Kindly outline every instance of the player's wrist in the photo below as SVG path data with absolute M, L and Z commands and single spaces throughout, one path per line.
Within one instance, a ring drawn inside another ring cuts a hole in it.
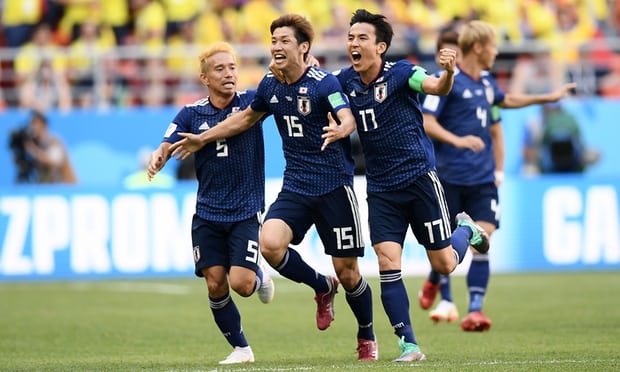
M 495 170 L 494 172 L 495 180 L 496 182 L 501 183 L 503 182 L 504 178 L 504 172 L 501 170 Z

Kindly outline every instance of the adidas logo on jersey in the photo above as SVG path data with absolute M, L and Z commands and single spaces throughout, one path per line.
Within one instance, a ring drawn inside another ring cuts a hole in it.
M 210 127 L 206 121 L 204 122 L 199 126 L 199 130 L 208 130 Z
M 470 90 L 469 89 L 465 89 L 462 95 L 462 98 L 466 99 L 471 98 L 472 98 L 473 95 L 472 94 Z
M 276 96 L 274 95 L 273 95 L 270 100 L 269 102 L 272 103 L 279 103 L 279 102 Z

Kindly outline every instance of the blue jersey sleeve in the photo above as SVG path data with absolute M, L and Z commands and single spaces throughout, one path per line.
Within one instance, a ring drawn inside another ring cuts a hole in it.
M 340 83 L 336 77 L 330 74 L 323 79 L 323 83 L 319 87 L 319 95 L 322 97 L 326 97 L 330 107 L 334 113 L 338 112 L 341 108 L 350 108 L 348 100 L 344 94 L 341 87 Z
M 174 143 L 178 141 L 183 139 L 183 137 L 179 136 L 178 133 L 182 133 L 191 132 L 191 119 L 189 111 L 186 106 L 180 110 L 172 121 L 167 128 L 164 134 L 163 142 Z
M 253 100 L 249 106 L 256 112 L 270 113 L 269 104 L 269 93 L 274 91 L 274 85 L 277 81 L 272 74 L 267 74 L 261 81 L 258 86 Z

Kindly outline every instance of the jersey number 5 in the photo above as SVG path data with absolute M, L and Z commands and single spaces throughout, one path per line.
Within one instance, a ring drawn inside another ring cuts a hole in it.
M 217 140 L 216 141 L 216 149 L 217 157 L 227 157 L 228 155 L 228 146 L 226 142 L 226 139 L 219 139 Z

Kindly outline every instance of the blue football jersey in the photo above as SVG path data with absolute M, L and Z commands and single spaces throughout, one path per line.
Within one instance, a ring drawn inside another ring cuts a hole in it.
M 329 124 L 327 117 L 329 111 L 336 118 L 336 112 L 350 106 L 337 79 L 328 71 L 310 66 L 299 80 L 291 84 L 280 83 L 270 72 L 263 78 L 258 87 L 256 96 L 251 106 L 254 111 L 272 113 L 282 140 L 283 151 L 286 164 L 283 179 L 283 189 L 308 196 L 317 196 L 326 194 L 343 185 L 352 186 L 354 166 L 349 137 L 328 145 L 322 152 L 321 147 L 324 141 L 322 137 L 324 127 Z
M 480 137 L 485 144 L 485 149 L 479 152 L 474 152 L 468 149 L 460 149 L 446 143 L 436 142 L 435 147 L 438 174 L 441 179 L 449 183 L 459 185 L 473 185 L 494 182 L 495 159 L 493 153 L 493 147 L 490 129 L 490 125 L 499 125 L 499 117 L 493 114 L 493 105 L 503 102 L 505 95 L 489 72 L 483 71 L 480 79 L 476 81 L 471 77 L 458 69 L 455 73 L 453 87 L 448 96 L 426 96 L 423 103 L 423 111 L 436 117 L 441 126 L 458 136 L 473 135 Z
M 349 99 L 352 110 L 357 122 L 357 129 L 365 158 L 367 170 L 367 190 L 373 192 L 393 191 L 403 189 L 410 185 L 420 176 L 434 169 L 434 156 L 432 143 L 424 130 L 418 89 L 421 81 L 428 76 L 422 68 L 404 60 L 394 62 L 385 62 L 382 71 L 374 81 L 367 85 L 362 83 L 359 74 L 350 67 L 335 73 Z
M 264 210 L 265 194 L 264 144 L 261 120 L 249 129 L 233 137 L 217 140 L 206 145 L 195 154 L 195 166 L 198 183 L 196 213 L 203 219 L 221 222 L 232 222 L 244 220 Z M 177 132 L 186 132 L 198 134 L 216 125 L 228 117 L 246 108 L 254 98 L 256 91 L 238 92 L 233 100 L 224 110 L 212 106 L 208 97 L 197 101 L 182 108 L 169 126 L 163 141 L 173 143 L 181 139 Z

